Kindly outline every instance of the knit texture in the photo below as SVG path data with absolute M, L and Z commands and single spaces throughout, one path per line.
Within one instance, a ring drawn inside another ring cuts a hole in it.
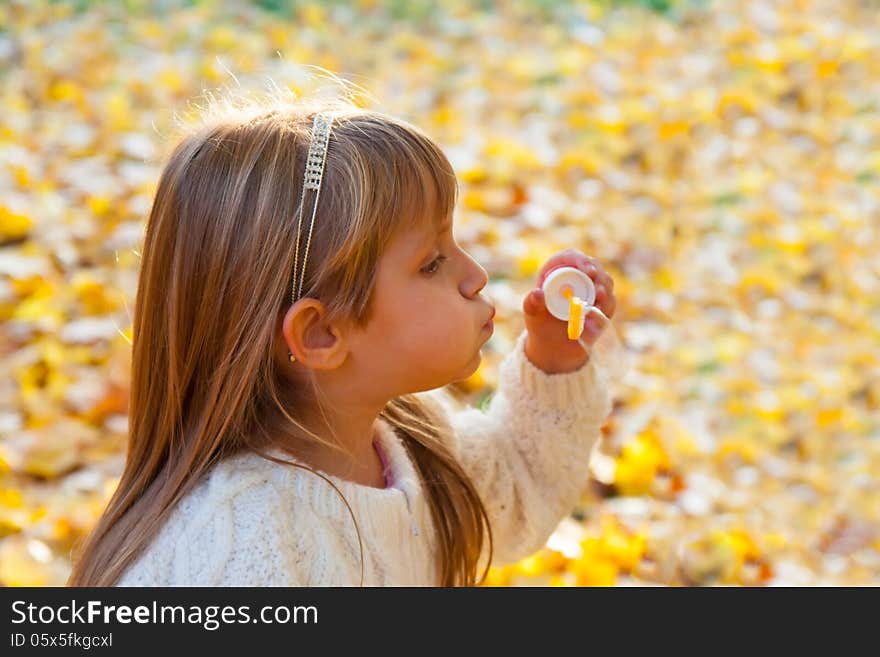
M 279 464 L 252 453 L 243 453 L 218 462 L 178 504 L 151 544 L 123 574 L 119 586 L 357 586 L 360 582 L 360 555 L 355 525 L 344 502 L 325 480 L 302 468 Z M 539 550 L 580 497 L 587 482 L 590 451 L 611 408 L 611 399 L 595 354 L 578 371 L 549 375 L 530 362 L 523 351 L 527 332 L 523 329 L 512 350 L 499 365 L 499 384 L 486 409 L 460 406 L 443 388 L 418 394 L 451 428 L 450 448 L 474 484 L 486 508 L 494 535 L 492 566 L 515 562 Z M 430 511 L 415 467 L 395 430 L 381 417 L 377 439 L 387 461 L 388 488 L 380 489 L 351 482 L 318 470 L 341 490 L 358 520 L 363 544 L 364 586 L 434 586 L 438 584 Z M 486 544 L 479 564 L 481 573 L 489 556 Z

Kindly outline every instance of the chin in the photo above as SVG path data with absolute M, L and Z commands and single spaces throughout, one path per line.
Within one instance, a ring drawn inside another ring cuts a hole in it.
M 459 383 L 464 381 L 473 375 L 479 368 L 482 359 L 482 355 L 479 348 L 465 364 L 460 373 L 453 378 L 449 383 Z

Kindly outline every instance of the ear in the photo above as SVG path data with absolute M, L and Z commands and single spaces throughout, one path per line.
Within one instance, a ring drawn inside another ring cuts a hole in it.
M 340 367 L 348 355 L 348 347 L 342 326 L 328 321 L 326 308 L 319 300 L 308 297 L 300 299 L 288 309 L 284 316 L 281 329 L 286 346 L 296 356 L 296 361 L 311 369 L 318 370 L 331 370 Z

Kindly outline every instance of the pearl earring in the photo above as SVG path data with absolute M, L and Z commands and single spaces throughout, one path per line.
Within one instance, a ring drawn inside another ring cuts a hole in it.
M 289 352 L 288 350 L 288 355 L 290 363 L 291 362 L 295 362 L 296 358 L 295 357 L 290 350 Z

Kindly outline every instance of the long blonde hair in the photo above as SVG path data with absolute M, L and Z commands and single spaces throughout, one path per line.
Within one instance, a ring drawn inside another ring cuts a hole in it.
M 332 111 L 334 120 L 302 295 L 322 300 L 331 319 L 349 319 L 362 328 L 370 319 L 378 260 L 396 231 L 427 221 L 441 222 L 452 214 L 458 191 L 453 169 L 439 147 L 419 129 L 403 120 L 361 108 L 346 98 L 302 100 L 276 93 L 255 97 L 212 96 L 196 121 L 174 142 L 162 170 L 145 233 L 134 314 L 127 460 L 119 484 L 96 526 L 83 545 L 68 582 L 72 586 L 112 586 L 147 547 L 176 505 L 217 461 L 245 449 L 279 460 L 265 453 L 282 446 L 276 436 L 298 432 L 331 447 L 342 449 L 308 430 L 294 416 L 309 403 L 322 407 L 316 384 L 292 386 L 277 365 L 272 350 L 290 299 L 301 185 L 314 112 Z M 450 452 L 442 432 L 450 430 L 432 406 L 412 393 L 392 399 L 380 413 L 400 436 L 419 473 L 428 500 L 436 538 L 438 585 L 470 586 L 484 582 L 489 562 L 478 581 L 477 572 L 486 537 L 491 562 L 492 538 L 487 513 L 472 482 Z M 425 217 L 426 195 L 434 199 L 434 212 Z M 363 544 L 356 520 L 363 585 Z M 281 463 L 315 472 L 312 468 L 282 459 Z

